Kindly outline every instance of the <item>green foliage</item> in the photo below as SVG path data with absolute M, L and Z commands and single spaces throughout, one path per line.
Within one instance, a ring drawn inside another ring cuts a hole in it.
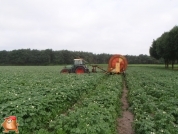
M 171 62 L 172 66 L 172 70 L 174 67 L 174 63 L 175 65 L 176 60 L 178 60 L 178 42 L 177 44 L 178 40 L 178 26 L 174 26 L 169 32 L 165 32 L 159 37 L 155 40 L 154 39 L 152 45 L 149 50 L 151 56 L 157 59 L 163 58 L 165 63 L 165 67 L 168 68 L 168 67 Z
M 94 54 L 89 52 L 73 51 L 64 50 L 56 51 L 51 50 L 53 49 L 40 50 L 22 49 L 18 49 L 20 50 L 4 51 L 6 50 L 0 51 L 0 65 L 66 65 L 73 64 L 73 59 L 81 57 L 79 58 L 81 58 L 85 59 L 88 63 L 97 64 L 107 64 L 109 60 L 112 55 L 103 53 L 101 54 Z M 153 58 L 147 55 L 140 54 L 139 56 L 127 55 L 126 56 L 127 59 L 129 63 L 134 64 L 144 64 L 159 63 L 163 63 L 160 61 L 156 60 Z
M 116 125 L 117 127 L 116 118 L 117 118 L 119 113 L 121 112 L 119 99 L 121 96 L 122 83 L 121 78 L 120 76 L 111 76 L 106 80 L 102 80 L 105 81 L 99 84 L 98 84 L 96 88 L 92 91 L 92 93 L 87 95 L 80 103 L 75 105 L 72 110 L 69 110 L 68 113 L 59 115 L 51 124 L 53 126 L 51 127 L 56 126 L 56 130 L 61 129 L 66 133 L 79 134 L 112 134 L 116 133 Z
M 178 132 L 178 98 L 178 94 L 177 89 L 178 85 L 177 78 L 177 72 L 175 71 L 162 70 L 153 68 L 141 67 L 130 67 L 127 72 L 127 84 L 129 91 L 129 102 L 131 106 L 130 109 L 134 114 L 134 124 L 135 132 L 138 134 L 146 134 L 150 133 L 161 134 L 161 133 L 166 134 L 177 134 Z
M 19 132 L 29 134 L 33 133 L 42 134 L 54 133 L 59 134 L 74 133 L 102 133 L 113 134 L 116 130 L 116 118 L 120 112 L 119 103 L 119 96 L 121 95 L 122 83 L 120 76 L 108 76 L 102 73 L 75 75 L 77 74 L 59 74 L 61 68 L 57 66 L 49 67 L 45 66 L 33 67 L 19 67 L 0 67 L 0 87 L 2 94 L 0 94 L 0 116 L 1 122 L 3 122 L 3 118 L 8 116 L 13 115 L 17 116 L 17 121 L 20 125 L 19 128 Z

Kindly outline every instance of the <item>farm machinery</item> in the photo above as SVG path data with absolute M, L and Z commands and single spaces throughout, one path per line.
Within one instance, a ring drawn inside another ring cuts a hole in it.
M 89 70 L 86 64 L 87 63 L 84 59 L 78 58 L 80 59 L 74 59 L 74 65 L 70 66 L 65 66 L 65 68 L 61 70 L 61 73 L 75 73 L 79 74 L 84 73 L 89 73 Z
M 92 67 L 92 71 L 90 71 L 94 73 L 98 72 L 96 70 L 97 68 L 105 72 L 106 73 L 113 74 L 117 74 L 124 73 L 127 67 L 127 59 L 123 56 L 119 54 L 118 54 L 111 56 L 111 58 L 109 60 L 108 66 L 107 70 L 106 70 L 101 67 L 97 65 L 95 65 L 87 64 L 87 63 L 84 59 L 80 58 L 78 59 L 74 59 L 74 64 L 70 66 L 66 66 L 65 68 L 60 71 L 60 73 L 75 73 L 77 74 L 90 73 L 89 69 L 87 65 L 91 66 Z

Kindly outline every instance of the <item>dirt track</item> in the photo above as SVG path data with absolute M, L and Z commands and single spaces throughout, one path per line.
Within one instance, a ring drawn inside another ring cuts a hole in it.
M 118 118 L 118 133 L 121 134 L 134 134 L 134 131 L 132 127 L 133 118 L 133 114 L 128 110 L 129 105 L 127 99 L 128 90 L 126 88 L 124 83 L 124 85 L 123 92 L 121 100 L 122 104 L 122 112 L 123 110 L 122 115 L 122 117 L 120 118 Z

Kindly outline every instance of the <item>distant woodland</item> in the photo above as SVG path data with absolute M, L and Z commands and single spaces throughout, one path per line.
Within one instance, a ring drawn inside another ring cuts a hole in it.
M 94 54 L 89 52 L 75 51 L 62 50 L 58 51 L 53 51 L 52 49 L 40 50 L 22 49 L 18 49 L 20 50 L 4 51 L 6 50 L 0 51 L 0 65 L 62 65 L 73 64 L 73 59 L 77 58 L 81 58 L 85 59 L 88 63 L 97 64 L 108 64 L 108 62 L 110 58 L 112 55 L 103 53 L 104 54 Z M 163 63 L 163 60 L 156 60 L 156 59 L 146 55 L 141 54 L 138 56 L 128 55 L 124 55 L 127 59 L 129 64 L 152 64 Z

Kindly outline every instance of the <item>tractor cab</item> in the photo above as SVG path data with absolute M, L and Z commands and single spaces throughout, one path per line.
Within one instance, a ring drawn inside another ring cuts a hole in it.
M 86 62 L 82 59 L 74 59 L 74 65 L 84 65 Z

